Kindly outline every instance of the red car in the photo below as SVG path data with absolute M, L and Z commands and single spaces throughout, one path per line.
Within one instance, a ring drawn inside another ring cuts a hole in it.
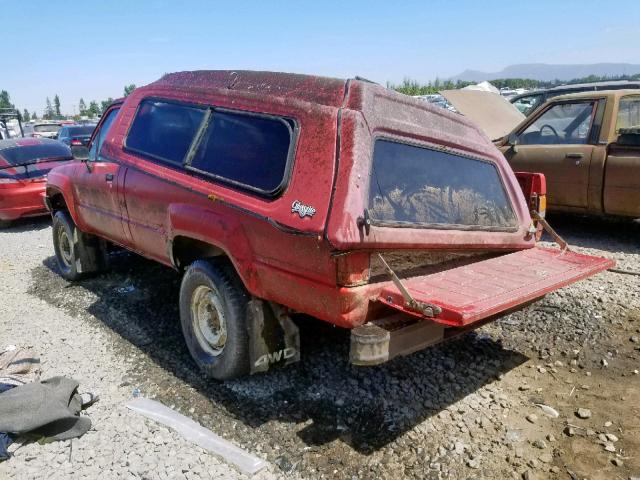
M 88 160 L 55 168 L 48 177 L 47 203 L 53 214 L 53 241 L 60 273 L 70 281 L 106 266 L 108 243 L 117 244 L 184 273 L 179 295 L 181 329 L 193 358 L 207 375 L 222 380 L 297 360 L 301 354 L 297 327 L 290 316 L 301 313 L 351 330 L 351 362 L 360 365 L 377 364 L 465 332 L 612 265 L 611 260 L 536 245 L 537 221 L 544 225 L 541 215 L 530 213 L 543 205 L 544 182 L 531 173 L 519 176 L 532 203 L 527 203 L 516 177 L 503 156 L 477 126 L 461 116 L 366 81 L 266 72 L 197 71 L 169 74 L 153 84 L 138 89 L 106 110 L 92 137 Z
M 19 138 L 17 139 L 0 140 L 0 227 L 7 227 L 11 221 L 24 217 L 43 215 L 48 214 L 44 201 L 47 173 L 55 166 L 67 161 L 74 160 L 69 147 L 55 140 L 30 138 Z

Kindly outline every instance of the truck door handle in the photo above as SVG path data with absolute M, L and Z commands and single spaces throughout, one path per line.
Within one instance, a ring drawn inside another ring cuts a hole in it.
M 105 176 L 105 180 L 108 182 L 112 182 L 114 178 L 114 175 L 111 173 L 107 173 Z
M 584 155 L 583 153 L 567 153 L 565 156 L 565 158 L 570 159 L 581 159 L 585 156 Z

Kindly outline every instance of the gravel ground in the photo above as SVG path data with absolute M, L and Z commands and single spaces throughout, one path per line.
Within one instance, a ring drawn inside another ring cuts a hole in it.
M 570 478 L 609 479 L 640 475 L 640 361 L 640 277 L 607 272 L 547 296 L 543 300 L 455 341 L 373 368 L 354 368 L 347 363 L 348 335 L 343 331 L 305 317 L 300 319 L 303 361 L 284 369 L 227 383 L 208 382 L 199 375 L 184 346 L 177 319 L 178 275 L 171 270 L 126 253 L 116 255 L 110 272 L 75 284 L 66 283 L 55 271 L 48 221 L 25 222 L 0 232 L 0 299 L 0 345 L 32 346 L 42 359 L 42 378 L 63 374 L 80 380 L 81 390 L 98 392 L 102 399 L 87 411 L 94 425 L 86 435 L 71 442 L 18 444 L 13 457 L 0 465 L 0 478 L 231 478 L 243 476 L 224 461 L 184 441 L 179 435 L 124 408 L 134 389 L 177 410 L 270 463 L 256 478 Z M 551 222 L 578 250 L 617 259 L 619 268 L 640 271 L 640 226 L 636 223 L 555 216 Z M 551 419 L 538 405 L 551 405 L 560 415 Z

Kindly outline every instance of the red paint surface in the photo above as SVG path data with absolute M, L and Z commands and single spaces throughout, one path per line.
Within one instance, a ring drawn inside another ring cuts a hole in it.
M 355 249 L 369 251 L 385 249 L 462 249 L 515 251 L 534 247 L 526 232 L 530 222 L 528 209 L 515 177 L 502 156 L 480 130 L 464 118 L 367 82 L 264 72 L 215 72 L 178 72 L 137 90 L 125 99 L 105 143 L 101 158 L 89 172 L 82 163 L 57 168 L 49 175 L 48 196 L 62 194 L 79 229 L 96 234 L 169 266 L 175 261 L 173 246 L 186 237 L 216 246 L 230 258 L 250 294 L 345 327 L 360 325 L 375 314 L 377 297 L 388 282 L 348 288 L 339 284 L 366 280 L 366 264 L 352 260 L 338 263 L 334 254 Z M 141 99 L 152 97 L 295 118 L 300 128 L 295 148 L 295 158 L 290 183 L 279 197 L 268 200 L 152 162 L 124 148 L 125 137 Z M 356 225 L 368 198 L 368 180 L 373 139 L 381 134 L 482 157 L 497 164 L 520 224 L 515 232 L 485 232 L 373 227 L 368 237 Z M 315 216 L 302 218 L 290 210 L 295 200 L 316 208 Z
M 34 165 L 32 165 L 27 168 L 44 171 L 41 175 L 36 174 L 35 178 L 24 178 L 14 183 L 0 183 L 0 220 L 11 221 L 26 217 L 46 215 L 48 212 L 44 202 L 46 186 L 46 172 L 52 168 L 70 162 L 48 161 L 42 161 Z M 15 142 L 19 145 L 29 145 L 38 144 L 41 140 L 33 139 L 21 139 Z M 16 174 L 16 168 L 7 168 L 2 171 L 10 175 Z M 9 164 L 0 156 L 0 167 L 5 167 Z
M 13 185 L 0 185 L 0 220 L 10 221 L 25 217 L 43 215 L 47 215 L 47 210 L 44 203 L 44 199 L 46 183 L 42 178 L 40 181 L 28 181 Z

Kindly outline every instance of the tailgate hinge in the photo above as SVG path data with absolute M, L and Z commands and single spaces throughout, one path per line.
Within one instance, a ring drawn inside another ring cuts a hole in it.
M 544 229 L 553 239 L 560 247 L 562 251 L 570 251 L 569 245 L 550 225 L 537 211 L 533 210 L 531 212 L 532 219 L 541 223 Z
M 436 305 L 415 300 L 398 277 L 385 260 L 380 253 L 377 254 L 391 278 L 393 282 L 400 292 L 405 300 L 406 306 L 409 309 L 420 313 L 427 317 L 434 317 L 442 312 L 442 308 Z

